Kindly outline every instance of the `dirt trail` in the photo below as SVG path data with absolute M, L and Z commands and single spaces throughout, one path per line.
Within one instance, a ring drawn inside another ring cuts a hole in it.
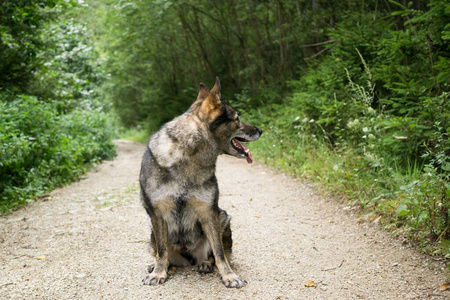
M 118 141 L 118 156 L 114 161 L 104 162 L 82 180 L 69 186 L 53 191 L 49 199 L 31 204 L 9 216 L 0 218 L 0 299 L 375 299 L 450 298 L 450 291 L 439 291 L 439 287 L 446 279 L 439 264 L 393 241 L 383 232 L 371 226 L 356 223 L 356 217 L 342 206 L 316 195 L 310 186 L 275 172 L 260 164 L 248 165 L 245 161 L 229 157 L 219 157 L 218 178 L 221 194 L 220 205 L 233 216 L 232 227 L 235 240 L 233 262 L 234 271 L 249 282 L 240 290 L 224 288 L 217 273 L 201 276 L 191 268 L 179 268 L 173 271 L 165 284 L 160 286 L 143 286 L 140 281 L 146 273 L 146 265 L 151 261 L 148 250 L 149 230 L 146 214 L 140 205 L 137 184 L 140 162 L 145 147 L 141 144 Z M 305 287 L 307 281 L 314 281 L 316 287 Z

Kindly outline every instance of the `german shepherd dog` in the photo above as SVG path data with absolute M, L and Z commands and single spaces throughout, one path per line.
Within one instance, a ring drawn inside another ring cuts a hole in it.
M 222 153 L 245 159 L 252 164 L 252 154 L 242 143 L 258 140 L 263 132 L 258 128 L 241 122 L 236 111 L 221 99 L 219 78 L 216 78 L 215 86 L 210 91 L 206 85 L 201 83 L 197 99 L 185 113 L 162 126 L 160 130 L 150 137 L 142 162 L 140 176 L 141 199 L 144 207 L 150 218 L 151 228 L 150 247 L 156 263 L 149 266 L 149 273 L 143 280 L 144 285 L 156 285 L 166 282 L 169 265 L 178 266 L 196 265 L 199 272 L 205 273 L 212 272 L 215 263 L 224 285 L 231 288 L 242 288 L 245 282 L 230 269 L 229 261 L 232 245 L 230 222 L 231 217 L 218 206 L 219 191 L 215 173 L 217 157 Z

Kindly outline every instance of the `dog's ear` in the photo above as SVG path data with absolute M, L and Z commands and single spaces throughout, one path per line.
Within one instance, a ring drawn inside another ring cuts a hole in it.
M 201 99 L 205 99 L 210 94 L 210 90 L 209 89 L 206 85 L 207 84 L 201 83 L 200 84 L 200 88 L 199 93 L 197 99 L 197 100 Z
M 206 118 L 210 120 L 214 119 L 218 115 L 222 113 L 223 104 L 225 104 L 221 101 L 220 88 L 220 81 L 218 77 L 216 77 L 216 83 L 207 96 L 204 100 L 197 100 L 194 104 L 198 102 L 200 105 L 199 113 L 202 118 Z M 201 89 L 199 95 L 203 93 Z
M 222 105 L 220 90 L 220 81 L 218 77 L 216 77 L 216 81 L 215 84 L 205 99 L 204 104 L 205 105 L 212 109 L 223 106 Z M 200 97 L 200 94 L 204 94 L 203 93 L 201 89 L 199 95 Z
M 219 77 L 216 77 L 216 81 L 214 86 L 211 91 L 210 95 L 215 96 L 219 102 L 221 98 L 220 89 L 221 87 Z

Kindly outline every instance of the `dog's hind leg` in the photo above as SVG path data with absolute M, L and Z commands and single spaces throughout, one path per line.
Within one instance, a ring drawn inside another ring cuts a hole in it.
M 219 212 L 219 217 L 221 225 L 222 235 L 222 241 L 226 257 L 230 262 L 231 256 L 233 242 L 232 239 L 232 234 L 230 220 L 231 222 L 231 216 L 228 215 L 226 211 L 219 208 L 220 214 Z
M 197 265 L 197 271 L 200 273 L 209 273 L 213 272 L 214 262 L 215 264 L 213 256 L 211 255 L 208 259 L 201 262 Z
M 209 242 L 204 235 L 201 240 L 197 245 L 192 251 L 192 254 L 195 259 L 197 263 L 197 271 L 200 273 L 211 273 L 213 270 L 214 263 L 214 259 L 212 254 L 212 250 Z

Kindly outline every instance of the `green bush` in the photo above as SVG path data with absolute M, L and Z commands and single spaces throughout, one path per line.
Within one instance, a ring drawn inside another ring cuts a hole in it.
M 72 181 L 76 179 L 87 170 L 87 164 L 114 156 L 114 146 L 111 141 L 114 135 L 114 125 L 109 117 L 99 109 L 91 110 L 74 110 L 68 114 L 60 114 L 54 105 L 40 101 L 34 97 L 23 95 L 13 100 L 0 102 L 0 212 L 5 212 L 25 203 L 26 201 L 55 187 Z
M 80 14 L 85 6 L 82 2 L 57 0 L 29 1 L 19 1 L 5 0 L 0 5 L 0 93 L 0 213 L 9 211 L 46 192 L 57 186 L 71 182 L 86 172 L 89 164 L 114 156 L 114 146 L 110 140 L 115 136 L 115 123 L 108 114 L 109 106 L 99 92 L 106 76 L 101 67 L 102 60 L 94 49 L 94 36 L 87 28 Z

